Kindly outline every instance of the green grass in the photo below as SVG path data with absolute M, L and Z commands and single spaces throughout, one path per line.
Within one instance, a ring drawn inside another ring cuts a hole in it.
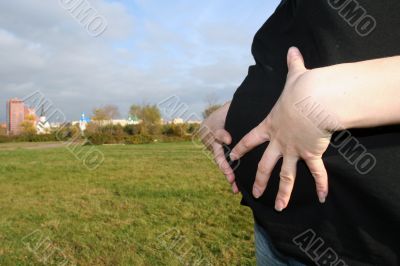
M 163 144 L 95 147 L 104 153 L 105 160 L 101 166 L 91 172 L 65 148 L 29 149 L 18 147 L 14 149 L 0 149 L 0 265 L 65 265 L 109 265 L 195 265 L 196 261 L 203 265 L 255 265 L 254 255 L 252 217 L 249 210 L 239 205 L 240 197 L 231 195 L 230 188 L 211 160 L 200 149 L 191 143 L 171 143 Z

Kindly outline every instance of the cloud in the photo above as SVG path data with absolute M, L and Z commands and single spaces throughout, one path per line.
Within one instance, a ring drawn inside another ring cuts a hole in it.
M 260 0 L 254 1 L 253 5 L 239 6 L 230 10 L 232 3 L 228 1 L 204 1 L 196 4 L 177 0 L 170 2 L 152 0 L 128 1 L 108 1 L 104 0 L 90 1 L 91 5 L 105 18 L 108 24 L 107 30 L 99 37 L 93 38 L 77 20 L 55 0 L 15 0 L 0 2 L 0 121 L 5 119 L 5 101 L 12 97 L 23 97 L 38 89 L 53 101 L 57 108 L 63 110 L 69 120 L 77 119 L 82 111 L 90 113 L 93 107 L 106 104 L 117 104 L 122 114 L 126 114 L 131 104 L 144 102 L 155 103 L 172 95 L 177 95 L 194 111 L 199 113 L 203 107 L 205 96 L 213 92 L 220 96 L 222 101 L 229 99 L 246 74 L 248 65 L 252 63 L 250 48 L 252 37 L 258 28 L 272 11 L 277 1 L 272 1 L 267 4 Z

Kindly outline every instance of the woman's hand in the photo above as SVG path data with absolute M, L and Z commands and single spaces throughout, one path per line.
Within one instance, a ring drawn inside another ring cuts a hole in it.
M 253 189 L 253 193 L 254 197 L 259 198 L 263 193 L 266 187 L 271 174 L 278 160 L 283 156 L 283 162 L 280 174 L 280 180 L 279 189 L 275 203 L 275 210 L 280 211 L 287 207 L 293 188 L 296 176 L 296 167 L 298 160 L 303 159 L 306 163 L 315 180 L 318 197 L 321 203 L 323 203 L 328 193 L 328 180 L 327 173 L 322 160 L 322 155 L 326 150 L 330 142 L 331 134 L 331 129 L 322 123 L 325 128 L 319 127 L 300 111 L 297 104 L 308 97 L 313 96 L 315 90 L 314 77 L 311 70 L 307 70 L 304 65 L 303 57 L 298 49 L 293 47 L 289 49 L 287 60 L 289 72 L 288 73 L 285 87 L 280 97 L 269 115 L 255 128 L 246 135 L 232 150 L 231 155 L 231 160 L 237 160 L 245 154 L 257 146 L 269 140 L 269 144 L 259 164 Z
M 232 140 L 230 134 L 224 129 L 225 125 L 226 116 L 230 106 L 230 101 L 214 112 L 206 119 L 202 122 L 200 129 L 200 136 L 203 143 L 214 155 L 214 159 L 217 164 L 226 177 L 228 181 L 232 186 L 233 193 L 238 193 L 239 191 L 235 182 L 235 178 L 234 173 L 231 167 L 227 161 L 225 155 L 224 149 L 224 145 L 230 145 Z

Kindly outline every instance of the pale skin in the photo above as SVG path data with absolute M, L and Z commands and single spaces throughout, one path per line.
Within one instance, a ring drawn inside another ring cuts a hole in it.
M 227 145 L 231 144 L 232 139 L 230 134 L 224 129 L 225 125 L 225 120 L 230 106 L 230 102 L 227 102 L 220 108 L 211 114 L 208 118 L 204 120 L 201 126 L 200 135 L 202 141 L 205 146 L 213 153 L 214 159 L 217 164 L 226 177 L 228 182 L 231 184 L 233 193 L 238 193 L 239 191 L 236 185 L 235 180 L 234 172 L 229 164 L 226 159 L 224 150 L 222 145 Z
M 324 153 L 328 147 L 332 133 L 337 130 L 373 127 L 400 123 L 400 56 L 336 65 L 310 70 L 305 67 L 303 57 L 297 48 L 292 47 L 288 52 L 287 60 L 289 69 L 285 86 L 283 92 L 268 116 L 255 128 L 242 138 L 232 151 L 230 155 L 233 160 L 239 159 L 251 150 L 262 143 L 269 142 L 268 146 L 259 163 L 253 190 L 254 197 L 259 198 L 264 192 L 273 169 L 279 159 L 284 158 L 280 174 L 280 182 L 279 189 L 275 202 L 275 209 L 280 212 L 287 207 L 293 188 L 296 176 L 296 165 L 299 160 L 304 160 L 315 180 L 317 194 L 321 203 L 325 202 L 328 192 L 328 176 L 322 158 Z M 301 113 L 295 105 L 307 97 L 311 98 L 323 108 L 336 123 L 322 123 L 318 125 Z M 234 177 L 230 171 L 228 180 L 233 183 Z M 224 116 L 222 111 L 218 116 Z M 226 137 L 230 134 L 225 131 Z

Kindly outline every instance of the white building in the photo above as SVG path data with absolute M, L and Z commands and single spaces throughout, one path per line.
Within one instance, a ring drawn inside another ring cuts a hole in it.
M 45 116 L 41 115 L 43 116 L 40 116 L 39 120 L 36 125 L 37 134 L 46 134 L 50 133 L 51 129 L 51 125 L 50 124 L 47 120 Z
M 181 118 L 176 118 L 174 119 L 173 119 L 172 123 L 175 124 L 184 124 L 184 120 Z
M 79 126 L 82 132 L 85 131 L 88 123 L 91 123 L 103 126 L 112 125 L 120 125 L 124 127 L 124 126 L 131 125 L 137 125 L 143 122 L 140 120 L 135 116 L 129 116 L 128 119 L 120 119 L 106 120 L 100 121 L 94 120 L 92 121 L 88 118 L 86 118 L 84 113 L 82 113 L 81 119 L 78 121 L 71 121 L 72 125 L 80 124 L 79 125 Z

